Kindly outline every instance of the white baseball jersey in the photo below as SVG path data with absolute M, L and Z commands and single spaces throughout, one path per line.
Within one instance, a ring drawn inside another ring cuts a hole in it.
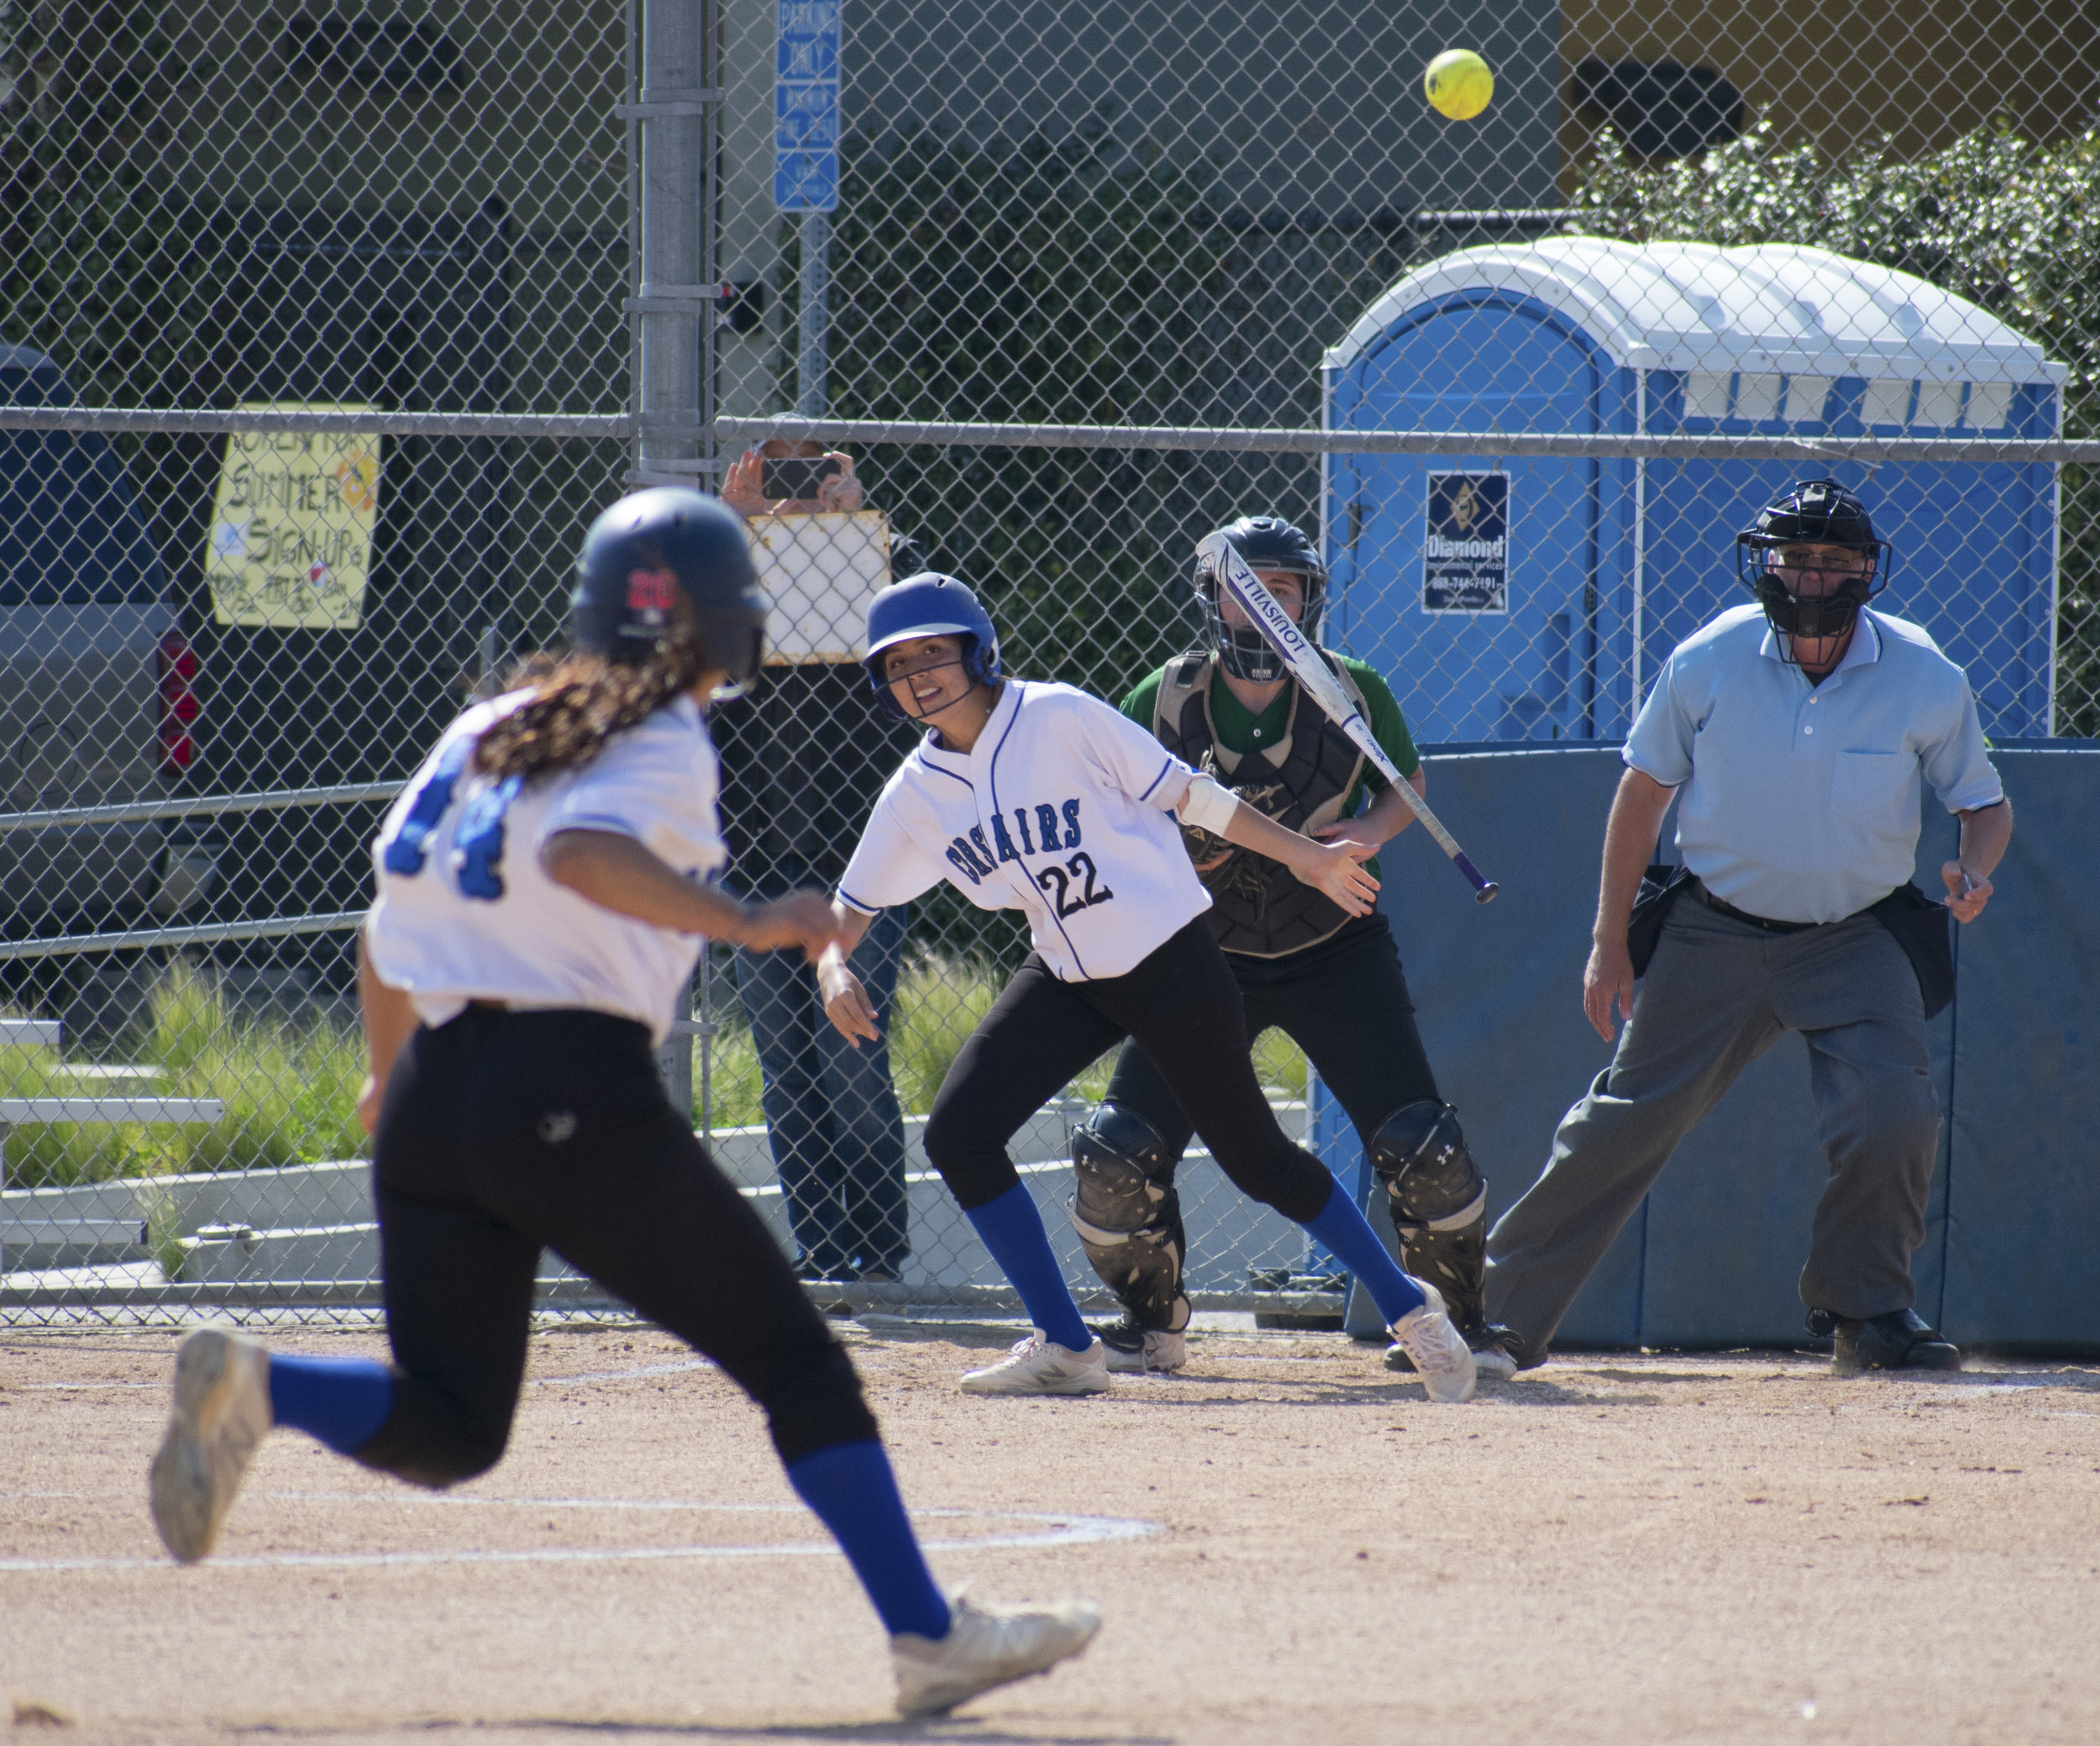
M 554 882 L 540 866 L 540 850 L 554 833 L 578 827 L 633 837 L 690 879 L 716 878 L 727 861 L 717 814 L 718 765 L 701 709 L 683 697 L 610 740 L 589 764 L 526 784 L 472 770 L 473 746 L 490 725 L 532 697 L 524 690 L 471 707 L 454 722 L 386 814 L 374 844 L 379 895 L 365 925 L 369 953 L 381 981 L 409 992 L 424 1024 L 442 1025 L 476 998 L 532 1008 L 581 1007 L 637 1020 L 663 1042 L 703 941 L 617 914 Z
M 1069 686 L 1011 681 L 969 755 L 944 749 L 931 732 L 886 784 L 839 886 L 840 899 L 866 914 L 913 900 L 944 878 L 978 908 L 1024 910 L 1034 947 L 1059 980 L 1084 981 L 1125 975 L 1210 905 L 1168 810 L 1182 802 L 1194 773 L 1147 731 L 1105 703 Z

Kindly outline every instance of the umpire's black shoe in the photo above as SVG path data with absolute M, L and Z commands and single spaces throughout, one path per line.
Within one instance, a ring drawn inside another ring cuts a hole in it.
M 1847 1375 L 1869 1370 L 1924 1370 L 1955 1372 L 1963 1366 L 1960 1349 L 1945 1339 L 1912 1309 L 1906 1308 L 1863 1320 L 1840 1317 L 1824 1312 L 1812 1312 L 1809 1323 L 1812 1333 L 1828 1333 L 1833 1341 L 1835 1372 Z

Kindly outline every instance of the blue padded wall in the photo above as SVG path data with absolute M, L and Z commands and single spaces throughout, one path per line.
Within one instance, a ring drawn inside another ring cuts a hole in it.
M 1961 930 L 1954 1047 L 1955 1094 L 1950 1177 L 1945 1228 L 1945 1329 L 1958 1342 L 2035 1353 L 2100 1353 L 2100 1169 L 2095 1169 L 2100 1112 L 2094 1046 L 2100 1042 L 2100 922 L 2087 882 L 2100 863 L 2100 749 L 2087 743 L 2027 744 L 1993 751 L 2015 812 L 2014 838 L 1990 906 L 1974 926 Z

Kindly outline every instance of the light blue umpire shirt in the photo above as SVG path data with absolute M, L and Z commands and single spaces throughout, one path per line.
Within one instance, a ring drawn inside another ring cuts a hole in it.
M 2004 796 L 1989 760 L 1968 679 L 1917 624 L 1863 608 L 1845 658 L 1818 686 L 1783 656 L 1759 606 L 1749 603 L 1726 612 L 1675 649 L 1641 710 L 1622 755 L 1626 764 L 1664 786 L 1680 787 L 1677 841 L 1684 862 L 1716 897 L 1753 914 L 1778 921 L 1826 923 L 1859 912 L 1912 877 L 1920 828 L 1921 778 L 1950 813 L 1989 807 Z

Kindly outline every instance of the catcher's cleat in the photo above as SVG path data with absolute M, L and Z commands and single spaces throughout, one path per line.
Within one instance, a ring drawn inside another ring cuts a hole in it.
M 1184 1368 L 1188 1359 L 1185 1332 L 1144 1328 L 1127 1315 L 1116 1323 L 1094 1329 L 1106 1349 L 1109 1370 L 1122 1374 L 1177 1371 Z

